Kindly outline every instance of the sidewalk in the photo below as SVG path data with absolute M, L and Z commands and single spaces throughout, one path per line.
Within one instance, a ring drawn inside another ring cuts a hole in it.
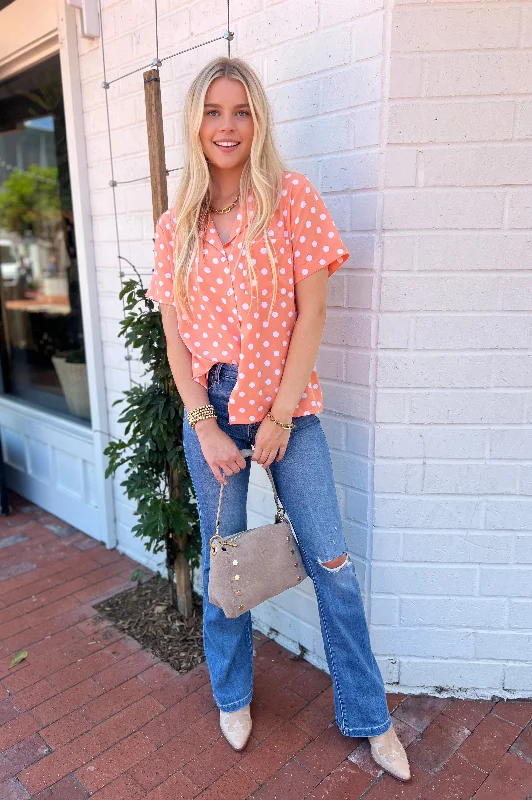
M 532 702 L 465 701 L 389 694 L 388 699 L 398 734 L 408 749 L 414 780 L 406 785 L 380 772 L 369 757 L 367 741 L 342 736 L 335 724 L 330 677 L 257 632 L 252 736 L 244 752 L 236 753 L 221 735 L 205 663 L 186 675 L 179 675 L 105 621 L 95 621 L 94 603 L 131 585 L 134 562 L 87 537 L 17 497 L 13 516 L 0 519 L 0 800 L 82 800 L 90 796 L 102 800 L 187 800 L 198 797 L 204 800 L 303 800 L 385 800 L 414 798 L 452 800 L 532 800 Z M 28 659 L 9 671 L 10 658 L 26 648 Z

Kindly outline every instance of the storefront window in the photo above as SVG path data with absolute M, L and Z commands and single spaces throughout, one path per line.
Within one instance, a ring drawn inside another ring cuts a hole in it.
M 45 409 L 86 422 L 90 419 L 74 223 L 72 206 L 59 58 L 56 56 L 0 84 L 0 259 L 1 351 L 3 391 Z

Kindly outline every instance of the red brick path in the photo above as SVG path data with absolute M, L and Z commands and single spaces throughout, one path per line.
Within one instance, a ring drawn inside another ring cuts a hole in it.
M 129 585 L 134 562 L 114 551 L 109 550 L 32 505 L 16 498 L 14 514 L 0 522 L 0 800 L 82 800 L 90 796 L 102 800 L 186 800 L 199 797 L 208 800 L 284 800 L 429 799 L 460 800 L 532 800 L 532 702 L 466 701 L 392 694 L 388 696 L 396 730 L 409 752 L 414 780 L 405 785 L 380 772 L 369 757 L 367 741 L 342 736 L 335 724 L 330 678 L 257 632 L 252 736 L 244 752 L 236 753 L 221 735 L 205 663 L 186 675 L 179 675 L 105 621 L 96 621 L 93 603 Z M 29 652 L 27 660 L 9 671 L 11 656 L 24 648 Z

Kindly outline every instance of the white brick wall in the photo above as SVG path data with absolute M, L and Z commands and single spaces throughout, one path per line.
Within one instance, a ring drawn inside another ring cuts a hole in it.
M 383 248 L 376 381 L 374 519 L 372 577 L 372 636 L 379 658 L 396 658 L 399 686 L 476 694 L 531 694 L 532 572 L 531 422 L 532 296 L 530 289 L 531 233 L 530 157 L 532 72 L 530 68 L 530 6 L 529 2 L 397 2 L 390 12 L 390 89 L 383 132 L 388 157 L 382 211 Z M 382 610 L 394 608 L 388 620 Z
M 321 416 L 331 450 L 346 538 L 366 600 L 375 652 L 385 680 L 405 691 L 441 689 L 470 695 L 531 694 L 532 478 L 532 281 L 526 271 L 531 264 L 532 63 L 532 16 L 528 0 L 452 2 L 423 0 L 232 0 L 233 54 L 247 58 L 260 73 L 273 104 L 279 146 L 292 167 L 306 173 L 324 195 L 353 257 L 329 283 L 327 323 L 318 361 L 327 410 Z M 104 98 L 100 41 L 79 41 L 108 406 L 128 384 L 128 372 L 117 330 L 121 313 Z M 102 3 L 108 81 L 148 62 L 156 55 L 153 6 L 137 0 L 106 0 Z M 108 93 L 116 180 L 123 181 L 149 174 L 141 71 L 112 85 Z M 271 626 L 288 646 L 304 645 L 313 661 L 325 667 L 316 603 L 310 579 L 259 609 L 254 619 L 266 631 Z M 222 34 L 227 24 L 223 0 L 159 0 L 159 42 L 162 57 Z M 190 78 L 210 56 L 226 53 L 226 42 L 216 42 L 164 62 L 161 72 L 168 168 L 181 165 L 181 105 Z M 151 271 L 151 199 L 148 182 L 119 186 L 116 193 L 122 253 L 148 278 Z M 253 468 L 248 525 L 258 525 L 272 518 L 274 505 L 266 475 Z M 121 548 L 143 559 L 142 545 L 129 534 L 133 518 L 118 481 L 115 486 L 117 529 Z M 112 433 L 119 434 L 117 409 L 110 409 Z M 170 199 L 178 182 L 175 172 L 169 179 Z

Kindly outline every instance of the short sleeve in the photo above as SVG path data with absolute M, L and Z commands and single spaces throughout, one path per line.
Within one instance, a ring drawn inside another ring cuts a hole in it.
M 329 278 L 348 259 L 349 253 L 339 234 L 335 223 L 321 196 L 311 183 L 304 175 L 292 173 L 287 179 L 291 183 L 290 204 L 291 235 L 294 273 L 294 284 L 327 266 Z
M 159 219 L 155 228 L 154 246 L 153 250 L 154 258 L 154 263 L 152 277 L 145 296 L 159 303 L 174 304 L 173 278 L 174 274 L 174 249 L 172 217 L 169 209 Z

